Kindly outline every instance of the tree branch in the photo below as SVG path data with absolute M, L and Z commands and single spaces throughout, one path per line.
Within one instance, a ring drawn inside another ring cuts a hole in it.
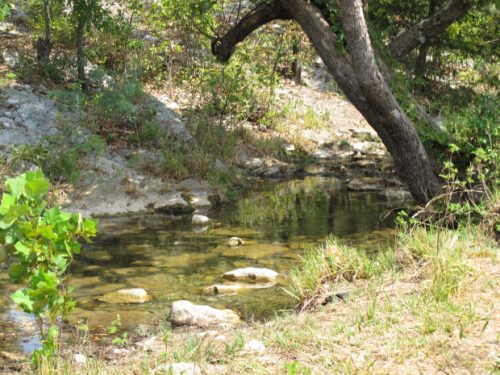
M 279 1 L 273 1 L 269 3 L 260 3 L 251 11 L 246 15 L 233 27 L 224 35 L 213 40 L 211 45 L 212 53 L 216 56 L 218 60 L 224 62 L 228 60 L 234 52 L 236 45 L 243 40 L 250 34 L 261 26 L 274 20 L 283 19 L 291 19 Z
M 450 0 L 438 11 L 430 16 L 421 21 L 399 35 L 390 42 L 387 46 L 390 53 L 396 60 L 401 61 L 412 51 L 416 48 L 425 43 L 428 39 L 441 33 L 450 25 L 457 20 L 467 12 L 473 4 L 473 0 Z

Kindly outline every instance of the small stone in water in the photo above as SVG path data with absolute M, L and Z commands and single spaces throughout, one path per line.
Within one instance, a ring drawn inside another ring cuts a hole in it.
M 211 222 L 211 219 L 206 216 L 197 214 L 194 214 L 192 218 L 192 224 L 195 225 L 205 225 Z
M 230 247 L 235 247 L 243 245 L 244 243 L 242 239 L 238 237 L 232 237 L 226 241 L 226 245 Z

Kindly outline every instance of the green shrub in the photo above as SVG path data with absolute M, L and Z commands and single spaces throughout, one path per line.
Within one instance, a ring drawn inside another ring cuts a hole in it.
M 13 1 L 9 0 L 0 0 L 0 21 L 4 20 L 12 11 L 15 7 L 15 5 Z
M 141 82 L 135 76 L 125 76 L 122 80 L 112 83 L 109 88 L 104 89 L 95 96 L 92 104 L 93 114 L 96 116 L 101 127 L 120 128 L 135 130 L 145 119 L 150 120 L 154 117 L 155 113 L 151 106 L 146 103 L 147 97 L 143 90 Z
M 450 113 L 445 123 L 446 127 L 450 134 L 452 141 L 457 147 L 452 159 L 454 164 L 458 166 L 459 170 L 465 170 L 476 158 L 486 169 L 484 177 L 490 180 L 498 178 L 498 166 L 500 162 L 500 126 L 498 126 L 498 120 L 500 117 L 500 112 L 496 98 L 478 94 L 470 104 L 464 108 L 450 109 Z
M 26 312 L 34 315 L 38 318 L 43 347 L 35 351 L 32 358 L 35 364 L 39 363 L 42 356 L 51 357 L 57 353 L 59 327 L 65 315 L 71 311 L 75 305 L 75 301 L 70 298 L 70 290 L 66 284 L 68 271 L 74 256 L 80 252 L 80 240 L 90 241 L 96 234 L 96 221 L 84 219 L 78 214 L 63 213 L 59 207 L 50 207 L 46 197 L 50 187 L 49 183 L 40 170 L 35 170 L 7 180 L 0 206 L 0 244 L 5 247 L 14 260 L 9 267 L 9 274 L 11 281 L 26 285 L 11 296 L 13 301 Z

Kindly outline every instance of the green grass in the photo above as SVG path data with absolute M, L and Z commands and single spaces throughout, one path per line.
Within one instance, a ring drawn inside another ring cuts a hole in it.
M 279 315 L 267 322 L 254 322 L 240 328 L 217 333 L 225 337 L 224 341 L 215 339 L 216 335 L 200 335 L 195 331 L 172 331 L 166 326 L 161 326 L 157 332 L 161 346 L 148 356 L 141 354 L 141 360 L 124 358 L 117 362 L 95 361 L 88 363 L 88 372 L 63 359 L 48 367 L 52 371 L 38 372 L 45 374 L 87 373 L 94 374 L 115 374 L 126 369 L 132 373 L 149 373 L 158 365 L 186 361 L 197 363 L 204 371 L 215 371 L 222 374 L 268 373 L 301 374 L 332 373 L 433 373 L 445 370 L 450 373 L 494 373 L 497 365 L 489 353 L 494 350 L 499 322 L 495 317 L 495 304 L 498 299 L 498 246 L 479 226 L 466 226 L 453 230 L 415 226 L 399 233 L 392 247 L 378 254 L 368 254 L 365 250 L 346 245 L 331 237 L 326 244 L 308 253 L 300 267 L 291 273 L 289 292 L 303 301 L 312 301 L 324 294 L 347 289 L 350 293 L 346 301 L 334 299 L 325 306 L 310 303 L 303 313 L 290 312 Z M 255 338 L 261 340 L 267 348 L 263 355 L 244 353 L 244 343 Z
M 301 301 L 314 297 L 316 293 L 320 292 L 322 285 L 328 282 L 340 283 L 345 281 L 350 282 L 361 279 L 368 279 L 381 274 L 387 266 L 391 266 L 386 264 L 388 257 L 382 253 L 375 259 L 371 259 L 365 250 L 356 248 L 342 243 L 333 237 L 330 237 L 324 246 L 321 246 L 307 253 L 304 257 L 300 268 L 293 270 L 290 275 L 291 279 L 291 286 L 287 291 L 298 300 Z

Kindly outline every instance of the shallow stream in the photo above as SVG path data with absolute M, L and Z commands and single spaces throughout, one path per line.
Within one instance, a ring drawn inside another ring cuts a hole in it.
M 72 323 L 88 320 L 90 328 L 105 327 L 120 313 L 124 329 L 152 323 L 167 315 L 172 302 L 180 299 L 236 310 L 247 319 L 261 319 L 271 316 L 277 310 L 289 308 L 295 303 L 281 290 L 282 284 L 266 289 L 253 290 L 229 296 L 203 294 L 203 287 L 222 282 L 221 274 L 236 268 L 252 266 L 269 268 L 285 273 L 297 265 L 301 255 L 313 246 L 324 243 L 326 237 L 331 233 L 374 252 L 393 238 L 391 219 L 380 221 L 380 217 L 388 206 L 374 194 L 346 192 L 335 178 L 309 177 L 305 179 L 272 184 L 258 185 L 235 204 L 224 206 L 208 215 L 215 220 L 209 228 L 194 228 L 188 218 L 174 220 L 154 215 L 101 220 L 99 238 L 90 246 L 85 247 L 72 269 L 70 282 L 79 305 L 69 318 Z M 36 343 L 35 326 L 32 318 L 16 309 L 8 297 L 17 287 L 10 284 L 5 269 L 0 268 L 0 350 L 12 352 L 30 352 Z M 152 301 L 144 304 L 109 304 L 97 301 L 98 296 L 121 288 L 145 288 L 152 297 Z M 233 235 L 245 240 L 245 245 L 237 248 L 225 247 L 224 242 Z

